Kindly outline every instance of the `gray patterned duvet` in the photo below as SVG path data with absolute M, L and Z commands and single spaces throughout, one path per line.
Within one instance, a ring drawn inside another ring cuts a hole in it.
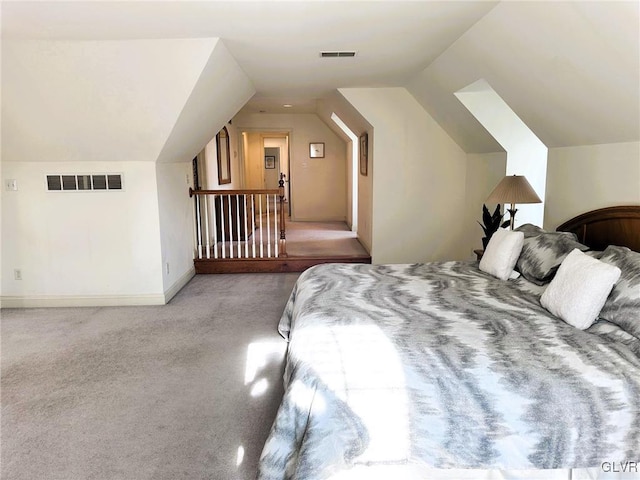
M 261 457 L 259 479 L 379 478 L 366 472 L 383 472 L 380 478 L 415 478 L 392 473 L 413 471 L 416 478 L 427 478 L 419 472 L 429 469 L 546 469 L 598 467 L 605 461 L 638 461 L 640 456 L 640 340 L 604 321 L 583 332 L 550 315 L 539 303 L 539 293 L 520 280 L 504 282 L 478 271 L 477 263 L 451 262 L 408 265 L 323 265 L 309 269 L 298 278 L 278 328 L 289 341 L 285 377 L 285 395 Z M 348 477 L 349 472 L 365 472 L 362 476 Z

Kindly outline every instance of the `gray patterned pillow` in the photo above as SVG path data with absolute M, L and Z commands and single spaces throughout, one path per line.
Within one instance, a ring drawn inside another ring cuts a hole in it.
M 640 253 L 634 252 L 625 247 L 609 246 L 604 252 L 600 260 L 618 267 L 623 273 L 611 292 L 600 313 L 599 317 L 619 326 L 629 333 L 640 339 Z
M 531 224 L 525 224 L 515 229 L 523 232 L 525 237 L 521 254 L 516 264 L 516 269 L 528 280 L 538 285 L 543 285 L 551 281 L 562 261 L 575 248 L 585 252 L 589 248 L 578 242 L 575 234 L 568 232 L 549 232 Z

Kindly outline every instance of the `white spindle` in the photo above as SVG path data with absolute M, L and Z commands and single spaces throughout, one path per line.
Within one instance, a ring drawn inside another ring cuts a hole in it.
M 215 209 L 216 203 L 216 195 L 212 196 L 213 201 L 213 205 L 212 214 L 213 218 L 212 223 L 214 227 L 213 230 L 214 241 L 213 239 L 214 247 L 214 258 L 218 259 L 218 247 L 217 228 L 217 224 L 216 207 Z
M 278 250 L 279 244 L 278 219 L 278 211 L 277 198 L 275 194 L 274 196 L 274 239 L 275 257 L 279 256 Z
M 256 245 L 255 224 L 255 195 L 251 194 L 252 216 L 252 257 L 256 259 Z
M 243 195 L 244 207 L 244 219 L 245 241 L 245 258 L 249 258 L 248 249 L 248 235 L 247 214 L 247 195 L 245 194 Z
M 205 225 L 206 241 L 205 239 L 206 245 L 206 256 L 208 260 L 210 257 L 210 247 L 209 224 L 209 214 L 208 210 L 209 200 L 207 194 L 204 197 L 204 209 Z
M 226 232 L 224 219 L 225 215 L 224 208 L 224 201 L 225 195 L 220 195 L 220 213 L 221 233 L 222 237 L 221 241 L 222 245 L 221 247 L 222 251 L 222 258 L 225 259 L 226 257 Z
M 200 202 L 200 198 L 199 194 L 196 198 L 196 216 L 198 235 L 197 233 L 198 243 L 198 258 L 202 260 L 202 238 L 201 225 Z
M 262 196 L 263 195 L 259 194 L 259 218 L 260 244 L 260 258 L 264 258 L 263 251 L 263 239 L 262 218 Z
M 228 226 L 229 234 L 229 254 L 230 254 L 229 258 L 234 258 L 233 243 L 233 232 L 232 209 L 232 199 L 231 195 L 226 195 L 228 200 L 228 218 L 229 222 Z
M 270 258 L 271 256 L 271 246 L 270 225 L 270 201 L 268 193 L 267 195 L 266 193 L 265 197 L 267 205 L 267 257 Z
M 196 258 L 197 254 L 198 236 L 197 229 L 197 206 L 196 208 L 197 202 L 197 195 L 193 197 L 194 201 L 194 210 L 196 210 L 196 212 L 194 212 L 193 231 L 194 247 L 193 255 L 194 259 Z
M 239 201 L 240 198 L 238 194 L 236 194 L 236 211 L 237 233 L 237 258 L 241 258 L 241 234 L 240 213 L 240 206 Z

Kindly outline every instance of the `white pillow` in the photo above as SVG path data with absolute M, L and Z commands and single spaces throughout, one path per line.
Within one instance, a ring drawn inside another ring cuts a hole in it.
M 480 270 L 490 274 L 502 280 L 507 280 L 512 273 L 517 260 L 519 257 L 523 246 L 524 238 L 523 232 L 508 230 L 501 227 L 493 234 L 481 259 L 479 265 Z
M 591 326 L 597 318 L 608 296 L 621 274 L 621 270 L 619 268 L 588 256 L 577 249 L 573 249 L 562 262 L 555 276 L 541 297 L 541 304 L 550 312 L 575 327 L 583 330 Z

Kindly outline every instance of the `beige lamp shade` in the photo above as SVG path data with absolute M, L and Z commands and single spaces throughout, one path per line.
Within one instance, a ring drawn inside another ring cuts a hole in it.
M 510 214 L 510 227 L 513 231 L 516 211 L 515 204 L 523 204 L 542 203 L 539 197 L 524 176 L 513 175 L 511 176 L 505 176 L 490 194 L 486 201 L 490 203 L 495 203 L 499 204 L 508 203 L 512 207 L 508 210 Z
M 490 203 L 503 204 L 503 203 L 518 204 L 541 203 L 541 200 L 525 177 L 523 176 L 514 175 L 504 177 L 491 193 L 486 201 Z

